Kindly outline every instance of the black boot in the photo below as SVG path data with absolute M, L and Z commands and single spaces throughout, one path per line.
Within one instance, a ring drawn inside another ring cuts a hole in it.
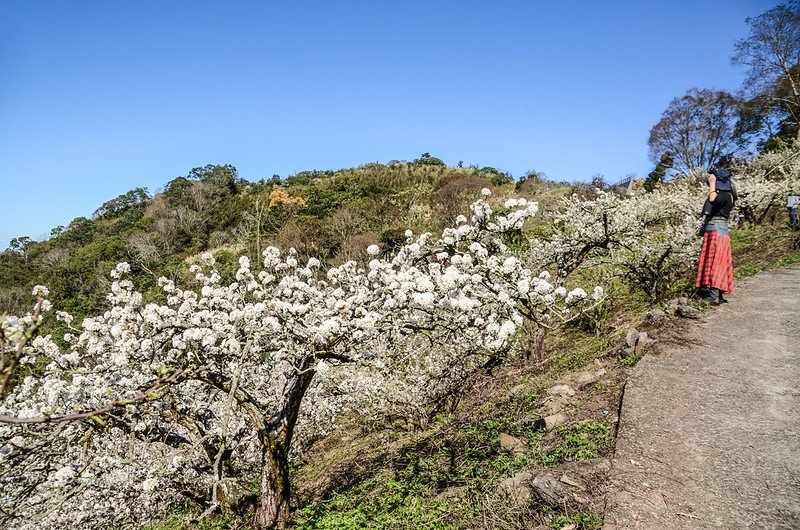
M 707 296 L 703 298 L 711 305 L 718 306 L 721 302 L 721 293 L 719 289 L 709 288 Z

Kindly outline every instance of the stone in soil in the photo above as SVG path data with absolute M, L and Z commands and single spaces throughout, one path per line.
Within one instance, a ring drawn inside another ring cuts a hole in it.
M 498 486 L 498 492 L 509 500 L 514 504 L 518 506 L 524 506 L 529 504 L 532 499 L 530 484 L 533 478 L 533 474 L 529 472 L 523 472 L 504 480 Z
M 575 395 L 576 391 L 568 385 L 556 385 L 546 390 L 547 395 L 556 395 L 564 397 L 571 397 Z
M 520 439 L 502 432 L 499 437 L 501 450 L 517 455 L 525 454 L 527 451 L 527 445 Z
M 657 325 L 663 323 L 667 318 L 666 312 L 660 309 L 656 308 L 649 311 L 646 318 L 649 323 Z
M 639 338 L 639 333 L 634 327 L 627 332 L 625 341 L 627 348 L 634 348 Z
M 545 428 L 549 431 L 551 431 L 559 426 L 564 424 L 567 420 L 567 417 L 562 413 L 557 413 L 543 418 Z
M 701 311 L 691 306 L 687 305 L 682 305 L 677 308 L 676 314 L 684 318 L 696 319 L 700 317 L 702 313 Z

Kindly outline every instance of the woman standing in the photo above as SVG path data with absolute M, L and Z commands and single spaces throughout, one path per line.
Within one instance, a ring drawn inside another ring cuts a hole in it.
M 733 272 L 728 220 L 734 203 L 733 187 L 730 181 L 731 173 L 725 169 L 715 169 L 710 171 L 707 181 L 709 188 L 709 195 L 703 210 L 705 217 L 702 231 L 703 239 L 695 287 L 708 289 L 707 301 L 713 305 L 717 305 L 725 301 L 722 295 L 734 292 Z

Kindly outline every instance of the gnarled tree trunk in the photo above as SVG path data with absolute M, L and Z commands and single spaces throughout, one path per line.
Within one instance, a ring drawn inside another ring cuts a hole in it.
M 289 518 L 289 502 L 291 490 L 289 476 L 289 454 L 293 433 L 298 417 L 301 403 L 315 373 L 311 366 L 315 357 L 308 355 L 295 367 L 296 371 L 287 383 L 284 392 L 285 401 L 283 409 L 269 421 L 264 422 L 265 428 L 259 435 L 262 449 L 261 462 L 262 467 L 260 484 L 261 490 L 254 520 L 254 528 L 261 530 L 285 528 Z
M 288 449 L 279 441 L 263 448 L 262 454 L 261 491 L 254 521 L 254 527 L 260 530 L 285 528 L 289 518 L 289 506 L 290 488 L 288 458 Z

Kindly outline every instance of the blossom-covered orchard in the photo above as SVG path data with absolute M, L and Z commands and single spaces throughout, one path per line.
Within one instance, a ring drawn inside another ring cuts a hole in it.
M 610 269 L 614 274 L 624 276 L 657 302 L 664 293 L 665 288 L 673 283 L 676 277 L 685 272 L 695 257 L 695 242 L 700 225 L 697 203 L 702 203 L 701 192 L 696 184 L 681 182 L 646 193 L 623 195 L 610 191 L 597 190 L 587 200 L 574 195 L 562 199 L 558 211 L 553 214 L 551 228 L 544 239 L 536 240 L 530 245 L 529 262 L 554 270 L 557 283 L 563 284 L 574 271 L 603 264 L 611 265 Z
M 770 214 L 783 209 L 789 191 L 800 192 L 800 147 L 793 147 L 774 151 L 763 154 L 751 163 L 739 167 L 737 172 L 741 175 L 737 208 L 742 223 L 756 224 L 764 222 Z
M 6 317 L 2 324 L 4 368 L 17 364 L 43 364 L 41 373 L 8 386 L 0 411 L 0 444 L 3 524 L 21 528 L 63 528 L 132 527 L 162 516 L 170 507 L 189 499 L 208 510 L 255 508 L 255 528 L 283 527 L 288 519 L 290 453 L 302 448 L 304 441 L 326 430 L 336 416 L 350 407 L 386 409 L 395 391 L 423 407 L 451 390 L 441 376 L 455 367 L 453 381 L 459 382 L 488 355 L 504 353 L 525 318 L 542 323 L 566 319 L 602 298 L 602 288 L 565 290 L 550 283 L 548 273 L 534 273 L 503 244 L 504 233 L 519 229 L 538 207 L 523 200 L 509 200 L 498 215 L 485 199 L 473 203 L 471 221 L 462 216 L 439 237 L 407 233 L 407 242 L 394 254 L 382 257 L 377 246 L 369 247 L 373 258 L 365 269 L 351 261 L 323 272 L 316 258 L 301 264 L 293 251 L 265 250 L 261 270 L 253 270 L 249 259 L 241 257 L 235 283 L 223 285 L 211 254 L 203 255 L 203 265 L 191 266 L 199 289 L 183 289 L 162 278 L 165 304 L 145 303 L 128 278 L 129 266 L 121 263 L 113 272 L 108 312 L 85 321 L 64 338 L 70 346 L 61 350 L 50 336 L 31 336 L 47 304 L 45 288 L 39 286 L 37 311 L 21 319 Z M 59 313 L 59 318 L 72 327 L 71 316 Z
M 573 195 L 562 199 L 556 211 L 551 214 L 552 223 L 545 235 L 532 241 L 524 259 L 531 267 L 553 270 L 556 284 L 561 285 L 576 271 L 603 271 L 608 279 L 621 278 L 629 285 L 640 290 L 655 302 L 661 301 L 680 278 L 690 278 L 694 270 L 700 246 L 699 230 L 702 222 L 700 211 L 708 188 L 703 183 L 707 176 L 703 173 L 682 178 L 666 183 L 649 193 L 642 189 L 623 193 L 596 189 L 588 199 Z M 734 168 L 738 198 L 731 219 L 732 226 L 752 226 L 782 213 L 790 190 L 800 190 L 800 150 L 797 146 L 763 154 L 752 161 Z
M 407 242 L 391 255 L 370 246 L 371 261 L 363 266 L 353 262 L 325 269 L 316 258 L 301 263 L 296 252 L 268 248 L 255 268 L 247 257 L 241 258 L 234 282 L 224 282 L 210 253 L 191 269 L 196 285 L 182 287 L 162 278 L 163 302 L 146 303 L 129 278 L 130 268 L 122 263 L 113 270 L 108 312 L 77 324 L 67 313 L 56 313 L 69 328 L 63 349 L 52 336 L 38 333 L 44 314 L 51 310 L 45 287 L 37 287 L 35 309 L 20 318 L 5 316 L 0 323 L 0 524 L 10 528 L 135 528 L 164 516 L 173 507 L 190 503 L 206 514 L 221 510 L 253 514 L 254 528 L 282 527 L 289 521 L 289 460 L 329 430 L 343 414 L 421 416 L 444 405 L 488 359 L 511 351 L 520 328 L 553 329 L 602 302 L 604 290 L 565 287 L 598 272 L 624 280 L 658 302 L 678 278 L 691 273 L 699 247 L 699 214 L 705 189 L 697 179 L 668 183 L 652 193 L 637 192 L 627 195 L 597 190 L 591 198 L 565 197 L 537 237 L 528 237 L 524 224 L 536 214 L 537 206 L 523 199 L 485 197 L 472 205 L 470 219 L 462 216 L 439 236 L 406 234 Z M 797 157 L 785 152 L 773 160 L 762 158 L 739 172 L 740 205 L 759 216 L 770 196 L 773 210 L 783 191 L 798 185 Z M 16 379 L 22 365 L 32 374 Z

